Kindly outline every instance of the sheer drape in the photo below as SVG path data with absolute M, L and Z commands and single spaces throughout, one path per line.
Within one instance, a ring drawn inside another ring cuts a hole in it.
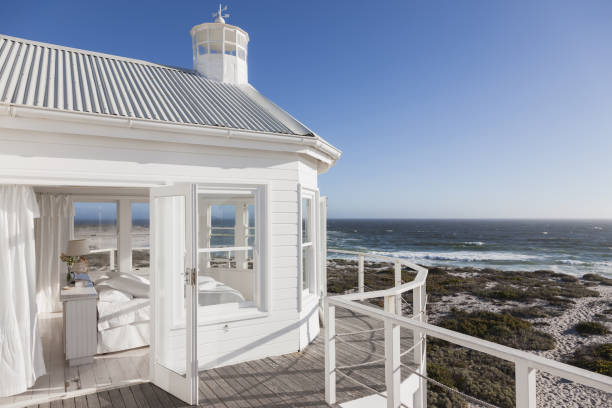
M 37 199 L 40 211 L 40 218 L 35 221 L 36 243 L 37 280 L 37 304 L 39 312 L 58 312 L 62 310 L 59 294 L 61 284 L 65 281 L 66 265 L 60 261 L 60 255 L 66 248 L 67 243 L 71 236 L 73 217 L 73 206 L 71 198 L 67 195 L 37 194 Z
M 36 274 L 34 224 L 34 218 L 38 216 L 38 209 L 33 188 L 24 186 L 0 186 L 0 397 L 22 393 L 34 384 L 38 377 L 45 374 L 45 369 L 38 326 L 36 300 Z

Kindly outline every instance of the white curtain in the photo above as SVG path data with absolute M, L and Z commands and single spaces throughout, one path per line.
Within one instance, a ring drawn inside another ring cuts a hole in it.
M 65 282 L 67 270 L 66 266 L 60 259 L 61 253 L 66 250 L 66 245 L 71 236 L 73 217 L 73 206 L 71 198 L 67 195 L 37 194 L 37 199 L 41 217 L 35 222 L 36 242 L 37 282 L 37 304 L 39 312 L 60 312 L 62 308 L 59 298 L 60 286 Z
M 0 397 L 18 394 L 23 392 L 33 385 L 38 377 L 45 374 L 45 368 L 38 326 L 36 300 L 36 272 L 34 226 L 34 218 L 38 217 L 38 208 L 32 187 L 0 185 Z

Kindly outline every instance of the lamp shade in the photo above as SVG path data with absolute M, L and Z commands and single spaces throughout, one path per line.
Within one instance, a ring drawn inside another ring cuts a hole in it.
M 81 256 L 89 254 L 89 245 L 87 239 L 81 239 L 77 240 L 69 240 L 65 254 L 69 256 Z

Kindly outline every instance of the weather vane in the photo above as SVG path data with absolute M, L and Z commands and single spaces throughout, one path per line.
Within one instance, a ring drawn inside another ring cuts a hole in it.
M 227 18 L 231 15 L 227 14 L 223 14 L 223 12 L 227 10 L 227 5 L 223 8 L 221 3 L 219 6 L 218 11 L 212 14 L 213 19 L 214 18 L 216 17 L 215 22 L 218 23 L 225 23 L 225 18 Z

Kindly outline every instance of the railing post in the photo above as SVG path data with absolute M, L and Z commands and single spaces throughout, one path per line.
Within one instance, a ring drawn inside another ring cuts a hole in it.
M 358 259 L 358 291 L 361 293 L 365 292 L 364 291 L 364 256 L 359 254 Z
M 396 287 L 401 286 L 402 282 L 402 278 L 401 273 L 402 266 L 400 262 L 396 260 L 394 267 L 394 286 Z M 395 313 L 398 315 L 402 315 L 402 302 L 401 304 L 402 299 L 401 295 L 397 295 L 395 300 L 396 304 Z
M 536 369 L 528 366 L 526 362 L 516 362 L 515 367 L 515 381 L 516 403 L 516 408 L 536 408 Z
M 335 326 L 335 306 L 329 305 L 327 296 L 324 300 L 324 337 L 325 359 L 325 398 L 327 403 L 331 405 L 336 403 L 336 373 Z
M 389 321 L 385 320 L 384 325 L 385 353 L 385 377 L 387 396 L 387 408 L 398 408 L 401 404 L 401 376 L 400 353 L 400 326 L 396 325 Z M 386 312 L 392 313 L 396 314 L 396 296 L 392 295 L 384 298 L 384 307 Z
M 422 375 L 426 375 L 425 336 L 420 330 L 413 330 L 413 337 L 414 347 L 413 354 L 413 361 L 417 366 L 419 371 Z M 413 290 L 413 319 L 420 321 L 424 321 L 423 317 L 425 293 L 425 285 L 423 284 Z M 413 408 L 426 408 L 426 382 L 423 378 L 419 377 L 419 386 L 414 395 L 413 402 Z
M 114 249 L 110 249 L 109 252 L 109 268 L 111 271 L 115 271 L 115 251 Z M 130 272 L 132 271 L 127 271 Z

